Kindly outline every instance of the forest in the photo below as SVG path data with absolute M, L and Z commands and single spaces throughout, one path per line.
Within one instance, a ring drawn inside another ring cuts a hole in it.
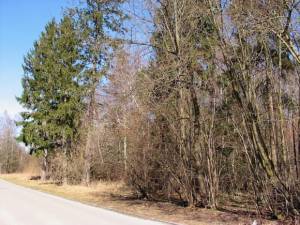
M 13 172 L 22 169 L 30 157 L 21 150 L 18 143 L 24 143 L 30 154 L 39 159 L 42 180 L 50 179 L 60 183 L 89 185 L 96 181 L 123 181 L 141 199 L 170 202 L 184 207 L 222 209 L 238 199 L 242 207 L 250 207 L 259 215 L 271 219 L 299 218 L 300 214 L 300 0 L 87 0 L 65 9 L 62 18 L 50 20 L 24 59 L 22 86 L 24 91 L 17 99 L 24 109 L 17 124 L 21 132 L 14 132 L 15 126 L 7 117 L 0 133 L 0 172 Z

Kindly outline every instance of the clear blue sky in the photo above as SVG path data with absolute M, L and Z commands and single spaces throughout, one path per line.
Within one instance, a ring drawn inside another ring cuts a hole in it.
M 23 57 L 32 46 L 34 41 L 38 39 L 40 33 L 43 29 L 47 22 L 53 18 L 60 18 L 63 7 L 74 5 L 75 0 L 0 0 L 0 113 L 7 111 L 9 115 L 14 116 L 22 110 L 15 99 L 15 97 L 20 95 L 22 91 L 21 84 L 21 79 L 23 74 L 22 67 Z

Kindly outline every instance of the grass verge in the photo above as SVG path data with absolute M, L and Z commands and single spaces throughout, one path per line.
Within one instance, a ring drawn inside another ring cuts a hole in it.
M 0 178 L 13 183 L 62 197 L 98 207 L 110 209 L 118 212 L 149 219 L 159 220 L 178 224 L 187 225 L 245 225 L 252 224 L 254 218 L 249 215 L 242 215 L 232 212 L 223 212 L 209 209 L 191 208 L 186 208 L 165 202 L 155 202 L 136 199 L 125 185 L 119 182 L 98 182 L 88 187 L 80 185 L 63 185 L 59 186 L 51 182 L 43 182 L 35 180 L 30 180 L 30 175 L 26 174 L 13 174 L 5 175 L 1 174 Z M 278 224 L 271 221 L 261 220 L 261 224 Z

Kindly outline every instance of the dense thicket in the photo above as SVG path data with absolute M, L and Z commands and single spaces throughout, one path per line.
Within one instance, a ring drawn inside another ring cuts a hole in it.
M 71 50 L 62 51 L 63 55 L 53 53 L 67 46 L 52 43 L 60 37 L 46 38 L 43 34 L 35 49 L 39 47 L 44 39 L 51 42 L 47 44 L 47 57 L 37 57 L 38 64 L 27 64 L 33 59 L 32 52 L 25 60 L 25 71 L 31 73 L 30 80 L 25 73 L 23 97 L 19 100 L 31 111 L 23 114 L 23 134 L 27 133 L 27 143 L 33 148 L 50 149 L 50 144 L 61 142 L 63 135 L 46 135 L 38 131 L 44 127 L 42 122 L 46 117 L 56 124 L 55 132 L 65 130 L 65 116 L 58 125 L 56 115 L 66 115 L 55 108 L 47 96 L 58 95 L 75 81 L 79 88 L 87 82 L 87 91 L 81 92 L 75 88 L 70 98 L 82 103 L 85 107 L 68 107 L 68 117 L 76 127 L 68 126 L 73 137 L 68 139 L 73 153 L 66 155 L 70 171 L 66 175 L 70 182 L 89 182 L 100 179 L 123 180 L 142 198 L 175 201 L 187 206 L 193 206 L 217 208 L 227 207 L 236 200 L 248 210 L 253 209 L 262 214 L 274 217 L 299 216 L 300 208 L 300 133 L 299 18 L 300 2 L 295 0 L 262 1 L 182 0 L 142 1 L 148 7 L 131 12 L 129 1 L 112 1 L 88 0 L 83 6 L 67 11 L 67 21 L 73 22 L 72 33 L 67 40 L 78 44 L 80 50 L 74 55 Z M 138 25 L 137 20 L 148 23 L 151 30 L 150 37 L 134 28 L 126 34 L 126 28 Z M 57 166 L 58 155 L 51 158 L 54 171 L 50 175 L 61 173 Z M 31 103 L 39 105 L 45 101 L 49 107 L 32 108 Z M 44 88 L 51 89 L 50 95 L 43 95 Z M 47 61 L 56 63 L 47 71 Z M 66 86 L 60 86 L 59 79 L 66 81 Z M 58 108 L 67 104 L 63 101 L 56 104 Z M 123 22 L 129 12 L 132 18 Z M 50 77 L 55 78 L 53 86 L 49 82 Z M 65 58 L 71 61 L 67 65 L 63 63 Z M 49 77 L 42 79 L 34 74 Z M 62 27 L 63 22 L 59 25 L 52 23 L 56 27 Z M 82 63 L 84 68 L 75 70 Z M 76 79 L 84 74 L 84 80 Z M 61 147 L 52 145 L 54 150 Z M 58 72 L 58 67 L 66 73 Z

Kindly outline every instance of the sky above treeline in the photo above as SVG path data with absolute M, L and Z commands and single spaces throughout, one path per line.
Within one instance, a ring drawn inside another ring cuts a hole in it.
M 54 17 L 58 20 L 61 16 L 64 8 L 74 5 L 75 0 L 0 0 L 0 115 L 5 111 L 12 117 L 14 117 L 23 110 L 16 100 L 16 96 L 20 96 L 22 91 L 21 83 L 21 79 L 23 75 L 22 62 L 23 64 L 23 58 L 32 47 L 34 42 L 38 39 L 46 24 Z

